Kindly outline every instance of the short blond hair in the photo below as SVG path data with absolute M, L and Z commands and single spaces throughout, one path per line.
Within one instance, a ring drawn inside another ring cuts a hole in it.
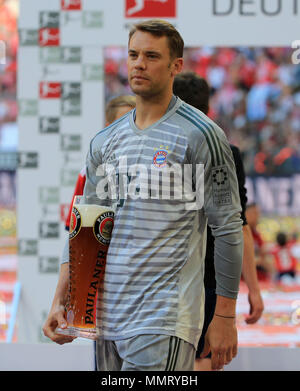
M 135 96 L 129 95 L 122 95 L 117 97 L 110 100 L 106 106 L 105 112 L 106 120 L 108 123 L 112 123 L 116 118 L 117 110 L 119 107 L 128 106 L 134 108 L 135 108 L 136 104 L 136 100 Z

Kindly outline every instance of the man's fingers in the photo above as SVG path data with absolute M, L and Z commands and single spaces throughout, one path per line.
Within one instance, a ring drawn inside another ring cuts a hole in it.
M 250 315 L 246 316 L 245 322 L 248 324 L 253 324 L 257 322 L 260 318 L 262 315 L 264 308 L 264 306 L 263 301 L 260 295 L 261 294 L 250 294 L 249 292 L 248 299 L 250 306 L 249 314 Z
M 252 324 L 256 323 L 259 318 L 260 317 L 255 317 L 254 315 L 250 315 L 246 317 L 245 322 L 248 324 Z
M 67 327 L 67 322 L 64 316 L 64 313 L 60 312 L 57 312 L 56 315 L 56 319 L 58 326 L 59 327 L 63 329 Z
M 238 352 L 237 345 L 238 344 L 235 344 L 232 349 L 232 356 L 233 358 L 237 356 L 237 350 Z
M 58 344 L 62 344 L 71 342 L 77 337 L 65 335 L 63 334 L 59 334 L 54 330 L 50 330 L 47 336 L 54 342 Z
M 219 370 L 223 368 L 225 364 L 226 360 L 226 353 L 224 349 L 222 349 L 219 353 L 219 364 L 218 368 Z
M 234 319 L 221 319 L 214 317 L 210 325 L 207 333 L 212 355 L 211 360 L 212 366 L 212 370 L 222 370 L 225 364 L 229 363 L 237 354 L 237 345 L 238 341 L 237 336 L 237 331 Z
M 222 369 L 225 364 L 225 351 L 222 349 L 214 349 L 216 350 L 212 350 L 212 354 L 211 361 L 212 370 L 218 370 Z
M 250 306 L 250 310 L 248 315 L 246 316 L 245 321 L 247 324 L 251 324 L 255 323 L 258 318 L 258 312 L 256 308 L 252 306 Z
M 259 308 L 254 308 L 252 312 L 247 316 L 245 320 L 247 324 L 253 324 L 257 322 L 260 318 L 262 314 L 263 310 Z
M 224 348 L 214 349 L 211 350 L 211 362 L 212 370 L 220 370 L 225 366 L 223 365 L 228 365 L 237 354 L 237 345 L 233 345 L 232 347 L 225 349 Z
M 217 370 L 218 368 L 218 363 L 219 365 L 218 358 L 218 354 L 216 350 L 212 350 L 211 353 L 211 366 L 212 370 Z
M 55 342 L 61 345 L 66 343 L 70 343 L 77 337 L 65 336 L 59 336 L 61 337 L 57 337 Z
M 56 331 L 57 327 L 64 329 L 67 327 L 67 322 L 64 316 L 64 311 L 58 311 L 46 321 L 44 326 L 43 329 L 44 335 L 48 337 L 54 342 L 61 345 L 63 344 L 72 342 L 76 337 L 62 334 L 58 334 Z
M 47 320 L 43 328 L 43 331 L 45 336 L 50 338 L 51 340 L 54 336 L 55 338 L 54 328 L 55 330 L 56 326 L 53 327 L 51 322 L 48 320 Z
M 232 354 L 232 349 L 228 349 L 228 351 L 226 353 L 226 360 L 225 365 L 227 365 L 231 362 L 233 357 Z
M 205 336 L 205 341 L 203 350 L 200 356 L 201 359 L 205 358 L 209 353 L 210 351 L 210 346 L 207 338 Z

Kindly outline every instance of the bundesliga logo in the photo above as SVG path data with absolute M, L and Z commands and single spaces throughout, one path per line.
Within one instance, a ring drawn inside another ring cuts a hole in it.
M 60 44 L 60 30 L 57 28 L 41 28 L 39 31 L 39 44 L 41 47 L 48 46 L 59 46 Z
M 40 82 L 40 98 L 60 98 L 61 94 L 61 83 L 57 82 Z
M 146 17 L 172 18 L 176 17 L 176 0 L 126 0 L 125 9 L 125 15 L 127 18 Z
M 76 10 L 81 10 L 82 7 L 81 0 L 61 0 L 61 9 L 65 11 Z

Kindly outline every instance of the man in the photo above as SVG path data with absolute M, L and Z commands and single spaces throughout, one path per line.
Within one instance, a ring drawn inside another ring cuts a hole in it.
M 110 173 L 115 171 L 119 186 L 121 176 L 129 182 L 128 192 L 133 187 L 137 192 L 127 197 L 125 192 L 115 216 L 115 222 L 107 258 L 102 302 L 97 302 L 97 327 L 101 337 L 97 341 L 98 370 L 193 370 L 195 354 L 203 323 L 204 292 L 203 279 L 206 227 L 208 220 L 215 238 L 217 295 L 216 307 L 208 338 L 212 353 L 212 369 L 220 369 L 237 355 L 237 332 L 235 322 L 235 310 L 242 264 L 243 245 L 238 187 L 231 151 L 227 140 L 222 130 L 199 111 L 184 103 L 172 93 L 174 77 L 181 72 L 183 65 L 183 41 L 177 30 L 166 21 L 151 20 L 135 25 L 129 34 L 128 53 L 128 78 L 132 90 L 136 95 L 136 109 L 97 134 L 91 142 L 87 158 L 87 178 L 84 191 L 85 197 L 107 198 L 107 185 L 111 181 Z M 197 191 L 193 198 L 190 193 L 164 200 L 164 188 L 152 185 L 152 178 L 162 177 L 164 182 L 164 172 L 175 165 L 181 168 L 193 168 L 192 185 Z M 68 255 L 67 250 L 63 257 L 60 276 L 51 311 L 51 320 L 44 329 L 44 333 L 57 343 L 71 342 L 72 337 L 54 335 L 54 325 L 67 324 L 62 314 L 68 282 Z M 148 179 L 144 167 L 151 171 L 151 187 L 147 189 Z M 204 186 L 203 206 L 201 196 L 202 182 Z
M 105 111 L 105 119 L 106 117 L 105 125 L 106 127 L 116 120 L 118 119 L 134 108 L 135 108 L 135 104 L 136 100 L 134 96 L 128 95 L 122 95 L 117 97 L 110 100 L 107 105 Z M 75 195 L 82 195 L 83 193 L 85 183 L 86 179 L 86 171 L 84 166 L 78 176 L 68 214 L 65 224 L 65 228 L 69 231 L 70 220 L 72 211 L 72 207 Z
M 241 215 L 243 222 L 244 253 L 242 274 L 245 280 L 249 290 L 250 313 L 245 320 L 249 324 L 253 324 L 260 318 L 263 310 L 263 303 L 257 278 L 256 272 L 253 241 L 250 228 L 247 224 L 245 213 L 247 200 L 245 184 L 245 175 L 243 165 L 239 151 L 237 147 L 230 145 L 233 155 L 236 168 L 242 211 Z M 215 290 L 216 286 L 214 264 L 214 239 L 211 233 L 210 227 L 207 228 L 207 244 L 205 262 L 205 274 L 204 278 L 205 292 L 205 314 L 204 323 L 196 354 L 195 370 L 211 370 L 211 354 L 200 358 L 204 348 L 205 339 L 205 335 L 214 313 L 216 298 Z M 208 84 L 205 80 L 193 72 L 184 72 L 175 77 L 173 88 L 174 94 L 193 106 L 200 110 L 206 115 L 209 113 L 209 98 L 210 92 Z

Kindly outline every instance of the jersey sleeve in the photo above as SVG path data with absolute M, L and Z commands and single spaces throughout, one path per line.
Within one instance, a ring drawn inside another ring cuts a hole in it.
M 204 212 L 213 235 L 215 239 L 214 255 L 214 259 L 216 282 L 216 294 L 231 298 L 237 298 L 241 273 L 243 252 L 243 244 L 241 212 L 241 207 L 238 184 L 233 156 L 227 139 L 223 131 L 211 122 L 207 127 L 202 138 L 196 136 L 192 144 L 192 155 L 196 164 L 204 164 Z

